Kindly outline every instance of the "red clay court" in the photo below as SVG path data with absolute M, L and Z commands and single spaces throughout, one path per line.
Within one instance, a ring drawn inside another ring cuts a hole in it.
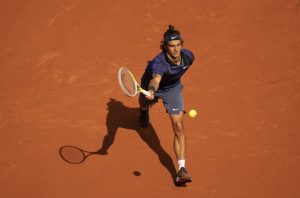
M 300 198 L 300 121 L 300 0 L 279 0 L 269 1 L 247 0 L 242 1 L 232 0 L 209 1 L 199 0 L 172 1 L 168 0 L 97 1 L 93 0 L 12 1 L 2 0 L 0 4 L 0 143 L 1 147 L 0 180 L 0 198 L 28 197 L 32 198 L 135 197 L 240 198 Z M 193 108 L 199 112 L 196 118 L 185 117 L 185 126 L 188 137 L 187 167 L 194 180 L 185 187 L 174 187 L 172 177 L 177 166 L 173 150 L 173 136 L 170 121 L 161 103 L 151 109 L 151 126 L 147 129 L 138 128 L 138 97 L 130 98 L 122 94 L 116 78 L 119 66 L 127 66 L 139 79 L 147 63 L 160 51 L 159 46 L 163 34 L 169 24 L 173 24 L 183 35 L 185 47 L 193 51 L 196 57 L 195 62 L 183 78 L 186 111 Z M 78 164 L 70 164 L 63 160 L 59 151 L 68 144 L 90 152 L 100 151 Z

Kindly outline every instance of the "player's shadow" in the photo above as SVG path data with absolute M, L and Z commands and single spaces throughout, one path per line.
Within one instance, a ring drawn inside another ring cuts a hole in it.
M 110 100 L 107 104 L 108 112 L 106 122 L 107 129 L 107 133 L 104 138 L 102 142 L 102 146 L 98 152 L 103 155 L 108 154 L 108 151 L 114 142 L 115 138 L 118 128 L 122 128 L 134 130 L 137 132 L 140 137 L 157 156 L 160 162 L 169 172 L 174 182 L 175 181 L 176 175 L 176 169 L 173 162 L 171 157 L 163 148 L 160 143 L 160 141 L 156 133 L 156 132 L 151 124 L 146 128 L 141 128 L 138 124 L 139 108 L 131 108 L 126 106 L 121 102 L 114 99 L 110 99 Z

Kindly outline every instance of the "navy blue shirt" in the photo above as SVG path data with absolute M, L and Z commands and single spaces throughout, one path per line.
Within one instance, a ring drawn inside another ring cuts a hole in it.
M 168 58 L 166 53 L 162 52 L 157 55 L 152 61 L 149 61 L 144 73 L 142 77 L 141 85 L 142 87 L 143 88 L 147 90 L 149 82 L 153 77 L 153 74 L 158 74 L 162 76 L 161 82 L 160 82 L 159 86 L 159 90 L 164 90 L 175 86 L 182 82 L 180 80 L 181 77 L 188 69 L 192 64 L 194 60 L 194 56 L 192 52 L 190 50 L 186 49 L 181 49 L 181 55 L 182 59 L 180 65 L 170 62 L 172 61 Z

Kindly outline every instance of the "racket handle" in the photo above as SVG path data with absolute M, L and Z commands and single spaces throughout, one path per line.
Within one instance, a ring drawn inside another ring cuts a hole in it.
M 142 90 L 142 93 L 147 96 L 150 96 L 150 93 L 148 91 L 144 90 Z

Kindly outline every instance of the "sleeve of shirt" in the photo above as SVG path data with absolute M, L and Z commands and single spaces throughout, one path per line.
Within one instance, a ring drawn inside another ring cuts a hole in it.
M 154 74 L 158 74 L 162 76 L 163 75 L 165 71 L 164 70 L 164 65 L 162 64 L 158 61 L 154 61 L 152 64 L 152 73 Z
M 195 58 L 194 59 L 194 54 L 189 50 L 185 49 L 185 53 L 188 59 L 188 65 L 192 65 L 193 62 Z

